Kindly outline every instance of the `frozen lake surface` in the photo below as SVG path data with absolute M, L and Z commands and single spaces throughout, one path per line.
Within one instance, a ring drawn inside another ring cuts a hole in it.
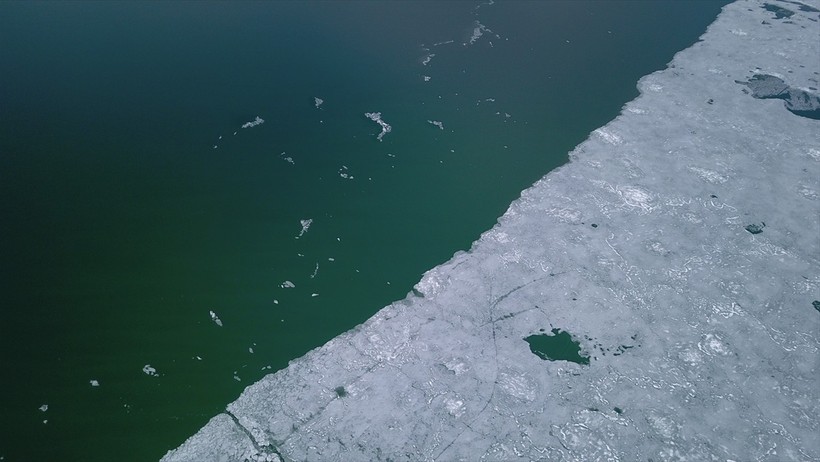
M 820 123 L 816 118 L 820 54 L 818 2 L 740 1 L 727 6 L 698 43 L 676 55 L 668 68 L 639 80 L 640 97 L 627 104 L 618 118 L 596 131 L 571 153 L 571 162 L 538 181 L 466 252 L 427 272 L 407 298 L 382 309 L 373 318 L 254 384 L 164 461 L 391 460 L 820 460 L 820 391 L 817 386 L 820 339 Z M 555 359 L 547 350 L 538 355 L 532 337 L 570 335 L 558 346 L 587 361 Z M 767 84 L 789 89 L 787 97 L 772 97 Z

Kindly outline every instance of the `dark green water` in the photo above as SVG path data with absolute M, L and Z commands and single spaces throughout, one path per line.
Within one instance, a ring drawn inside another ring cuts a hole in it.
M 469 246 L 529 184 L 566 161 L 566 153 L 637 95 L 634 84 L 641 75 L 663 68 L 675 52 L 692 44 L 726 2 L 501 2 L 475 10 L 476 2 L 430 2 L 222 3 L 0 2 L 0 291 L 0 460 L 155 460 L 189 436 L 254 381 L 368 318 L 383 306 L 406 295 L 421 273 Z M 394 130 L 377 142 L 378 126 L 363 115 L 378 110 Z M 466 47 L 476 18 L 493 31 Z M 297 241 L 302 218 L 314 220 L 308 232 Z M 266 123 L 246 130 L 238 128 L 258 115 Z M 423 43 L 436 55 L 425 67 Z M 159 378 L 141 372 L 147 363 L 156 368 Z M 211 309 L 223 320 L 222 328 L 210 320 Z M 325 99 L 321 109 L 314 108 L 314 97 Z M 445 131 L 427 123 L 442 120 Z M 288 279 L 296 288 L 279 288 Z

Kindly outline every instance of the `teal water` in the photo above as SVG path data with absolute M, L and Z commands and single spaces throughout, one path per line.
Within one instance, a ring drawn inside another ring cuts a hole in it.
M 0 366 L 0 460 L 155 460 L 189 436 L 253 382 L 368 318 L 384 305 L 404 297 L 423 272 L 469 246 L 528 185 L 567 160 L 565 154 L 636 95 L 637 78 L 664 67 L 676 51 L 692 45 L 726 2 L 499 2 L 476 9 L 477 2 L 292 2 L 215 3 L 0 2 Z M 378 111 L 394 129 L 378 142 L 379 127 L 363 113 Z M 467 47 L 476 19 L 492 30 Z M 258 116 L 266 123 L 246 130 L 239 127 Z M 302 219 L 314 220 L 299 240 Z M 155 367 L 159 377 L 143 374 L 144 365 Z M 223 327 L 211 322 L 210 310 L 220 317 Z M 444 131 L 426 121 L 442 121 Z M 317 110 L 313 97 L 325 100 Z

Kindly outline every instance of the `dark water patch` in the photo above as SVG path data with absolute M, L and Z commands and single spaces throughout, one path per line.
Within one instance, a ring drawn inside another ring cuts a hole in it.
M 349 394 L 343 386 L 339 386 L 334 389 L 336 396 L 341 398 L 345 397 Z
M 754 234 L 758 234 L 762 233 L 763 229 L 765 226 L 765 222 L 761 222 L 761 224 L 760 225 L 756 224 L 750 224 L 745 227 L 745 228 L 749 233 Z
M 816 120 L 820 120 L 820 96 L 789 86 L 781 79 L 772 75 L 762 74 L 756 74 L 746 82 L 740 81 L 734 81 L 739 84 L 746 85 L 752 92 L 753 97 L 759 99 L 781 99 L 785 101 L 786 109 L 796 115 Z
M 820 312 L 820 300 L 816 300 L 812 302 L 813 307 L 819 312 Z
M 531 352 L 543 360 L 556 361 L 567 361 L 582 365 L 589 365 L 589 356 L 585 356 L 581 354 L 580 342 L 574 340 L 569 333 L 556 328 L 553 328 L 550 334 L 538 334 L 529 336 L 523 339 L 529 344 Z
M 805 4 L 801 2 L 788 0 L 778 0 L 784 3 L 788 3 L 790 4 L 797 5 L 799 10 L 801 11 L 808 12 L 813 12 L 820 13 L 820 9 L 815 8 Z
M 624 411 L 623 410 L 622 408 L 616 406 L 612 409 L 619 415 L 622 415 Z
M 786 8 L 771 4 L 766 3 L 761 7 L 768 11 L 774 13 L 775 19 L 779 19 L 788 18 L 795 14 L 794 12 Z

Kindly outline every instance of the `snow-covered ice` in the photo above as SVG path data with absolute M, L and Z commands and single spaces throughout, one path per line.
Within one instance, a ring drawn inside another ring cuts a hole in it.
M 143 372 L 147 375 L 155 377 L 158 377 L 159 375 L 156 369 L 149 364 L 146 364 L 142 369 Z
M 820 164 L 815 157 L 820 121 L 809 118 L 818 78 L 817 1 L 740 0 L 727 6 L 697 43 L 676 55 L 668 67 L 638 81 L 639 96 L 613 121 L 593 133 L 570 153 L 570 163 L 546 175 L 523 193 L 470 250 L 427 272 L 407 297 L 384 308 L 367 321 L 255 383 L 195 435 L 164 457 L 165 462 L 212 460 L 380 460 L 730 461 L 820 461 L 820 389 L 817 385 L 820 348 L 820 213 Z M 588 363 L 539 357 L 524 338 L 565 332 Z M 799 99 L 793 103 L 763 99 L 781 85 Z M 773 5 L 792 14 L 778 18 Z

